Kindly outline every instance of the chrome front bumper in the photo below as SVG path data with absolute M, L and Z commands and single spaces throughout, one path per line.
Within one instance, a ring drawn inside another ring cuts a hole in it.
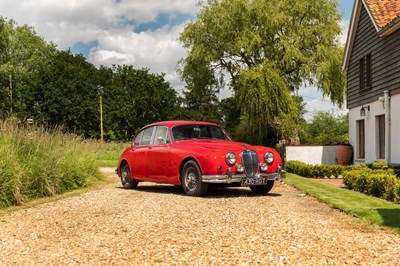
M 228 169 L 228 174 L 224 175 L 203 175 L 202 178 L 202 182 L 207 183 L 225 183 L 229 184 L 230 183 L 238 182 L 240 183 L 243 179 L 250 178 L 265 178 L 269 180 L 273 180 L 276 181 L 283 178 L 286 178 L 286 171 L 280 169 L 278 172 L 272 173 L 265 173 L 257 174 L 256 176 L 252 177 L 247 177 L 246 174 L 240 174 L 232 175 L 230 169 Z

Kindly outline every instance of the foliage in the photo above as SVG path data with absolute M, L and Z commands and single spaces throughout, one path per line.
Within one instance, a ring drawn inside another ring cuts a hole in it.
M 329 95 L 334 103 L 342 104 L 344 100 L 345 76 L 340 67 L 343 50 L 338 41 L 340 16 L 336 12 L 337 1 L 325 0 L 321 1 L 267 0 L 210 0 L 202 5 L 197 20 L 187 24 L 179 39 L 189 51 L 187 57 L 181 60 L 178 66 L 182 79 L 186 81 L 192 93 L 199 94 L 221 87 L 221 84 L 233 90 L 241 111 L 241 121 L 247 122 L 247 128 L 256 133 L 252 142 L 263 143 L 272 135 L 278 136 L 297 131 L 290 130 L 288 125 L 299 125 L 299 111 L 292 95 L 302 84 L 312 84 L 317 86 L 325 95 Z
M 370 165 L 368 165 L 369 168 L 374 169 L 388 169 L 389 167 L 388 163 L 385 161 L 377 161 L 375 162 Z
M 179 116 L 176 92 L 164 78 L 165 75 L 151 74 L 148 69 L 135 69 L 131 66 L 115 66 L 110 69 L 103 67 L 99 70 L 104 74 L 103 77 L 111 77 L 101 81 L 103 88 L 103 98 L 105 118 L 104 119 L 104 126 L 106 129 L 106 139 L 111 140 L 130 141 L 135 131 L 148 124 L 157 121 L 174 119 Z
M 306 124 L 303 131 L 300 135 L 301 143 L 304 144 L 317 144 L 324 145 L 345 143 L 348 142 L 348 114 L 340 115 L 335 115 L 329 112 L 317 112 L 312 118 L 311 122 Z
M 395 175 L 395 171 L 392 169 L 387 167 L 387 163 L 377 162 L 369 166 L 371 167 L 357 165 L 349 166 L 327 165 L 312 165 L 297 161 L 289 161 L 284 164 L 287 171 L 304 177 L 312 177 L 312 178 L 337 176 L 342 175 L 344 185 L 349 189 L 377 197 L 392 201 L 400 201 L 399 193 L 400 191 L 400 179 Z
M 321 183 L 310 179 L 306 179 L 293 174 L 288 174 L 285 181 L 308 194 L 315 197 L 321 201 L 327 203 L 335 208 L 339 209 L 365 219 L 375 224 L 385 226 L 400 233 L 400 205 L 392 203 L 385 200 L 373 197 L 360 193 L 351 190 L 339 188 L 334 186 Z
M 396 201 L 400 201 L 399 193 L 400 189 L 400 179 L 398 179 L 394 173 L 393 169 L 384 169 L 386 170 L 378 169 L 374 170 L 366 167 L 364 169 L 349 171 L 344 171 L 343 176 L 343 181 L 346 186 L 350 189 L 373 196 L 382 198 L 387 200 Z
M 99 160 L 99 165 L 103 167 L 117 167 L 118 161 L 121 155 L 126 148 L 130 147 L 131 143 L 130 143 L 109 142 L 102 144 L 100 150 L 101 150 Z
M 303 176 L 303 177 L 312 178 L 335 177 L 339 177 L 345 171 L 356 169 L 365 168 L 362 166 L 354 166 L 356 165 L 350 166 L 328 165 L 314 165 L 308 164 L 298 161 L 289 161 L 285 163 L 285 167 L 288 172 Z
M 100 118 L 99 95 L 103 96 L 103 125 L 106 140 L 128 141 L 136 130 L 146 124 L 160 120 L 179 118 L 181 114 L 176 93 L 169 83 L 165 81 L 164 74 L 151 74 L 148 69 L 135 69 L 131 66 L 96 67 L 90 63 L 81 55 L 74 55 L 69 51 L 59 51 L 53 43 L 47 43 L 29 26 L 19 26 L 12 20 L 8 21 L 0 17 L 0 32 L 2 37 L 0 41 L 0 119 L 4 120 L 9 117 L 14 116 L 25 122 L 28 118 L 34 119 L 35 123 L 47 127 L 64 126 L 66 130 L 92 138 L 100 138 Z
M 33 127 L 27 128 L 19 128 L 16 123 L 17 119 L 4 121 L 0 123 L 0 207 L 4 207 L 12 205 L 19 205 L 31 199 L 59 194 L 78 188 L 85 187 L 100 179 L 97 162 L 98 156 L 98 144 L 83 139 L 75 135 L 67 134 L 63 134 L 61 128 L 56 128 L 51 131 Z

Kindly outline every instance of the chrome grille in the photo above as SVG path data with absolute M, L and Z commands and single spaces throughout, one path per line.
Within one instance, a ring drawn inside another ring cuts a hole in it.
M 244 166 L 245 172 L 247 177 L 253 177 L 257 174 L 258 170 L 258 166 L 259 162 L 257 153 L 255 151 L 251 150 L 244 150 L 241 154 L 242 162 Z

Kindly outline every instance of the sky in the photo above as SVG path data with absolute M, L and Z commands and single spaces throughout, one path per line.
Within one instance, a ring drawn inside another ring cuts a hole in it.
M 125 64 L 132 65 L 136 68 L 149 68 L 152 73 L 164 73 L 167 81 L 180 93 L 185 87 L 176 72 L 176 65 L 179 59 L 185 57 L 186 51 L 177 39 L 187 23 L 195 19 L 199 9 L 197 4 L 199 0 L 63 0 L 0 0 L 0 16 L 15 20 L 18 25 L 26 24 L 34 27 L 35 31 L 47 41 L 51 41 L 64 50 L 70 49 L 74 53 L 84 54 L 87 60 L 97 66 L 104 65 L 108 66 Z M 305 117 L 308 121 L 316 111 L 330 111 L 336 114 L 346 113 L 347 109 L 340 109 L 330 103 L 329 99 L 324 99 L 315 87 L 301 87 L 298 93 L 305 100 L 307 113 Z M 345 43 L 354 0 L 339 0 L 338 12 L 344 17 L 341 23 L 343 31 L 340 40 Z M 219 98 L 229 97 L 230 91 L 226 90 L 220 92 Z

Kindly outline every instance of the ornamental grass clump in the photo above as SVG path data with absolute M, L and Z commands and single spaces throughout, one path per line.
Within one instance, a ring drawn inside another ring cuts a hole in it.
M 0 207 L 6 207 L 12 205 L 18 205 L 32 199 L 60 194 L 74 189 L 88 186 L 97 180 L 101 179 L 101 175 L 98 170 L 97 161 L 99 153 L 98 144 L 91 141 L 87 141 L 81 137 L 72 134 L 64 133 L 61 127 L 50 130 L 34 127 L 23 127 L 19 126 L 14 122 L 0 122 Z

